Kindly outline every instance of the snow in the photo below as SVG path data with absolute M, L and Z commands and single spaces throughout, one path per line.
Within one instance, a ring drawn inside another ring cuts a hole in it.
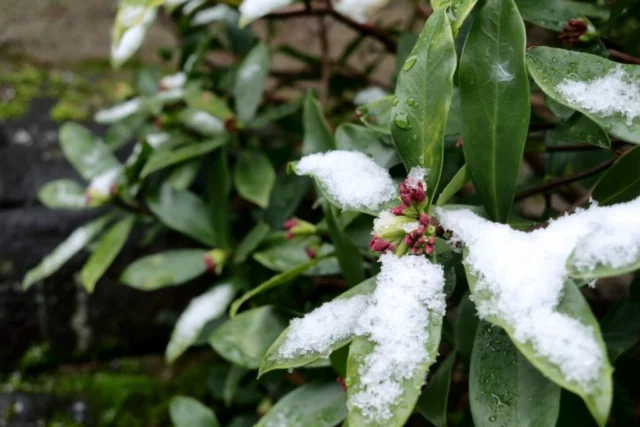
M 192 23 L 194 25 L 205 25 L 214 22 L 237 16 L 237 12 L 225 4 L 218 4 L 216 6 L 202 10 L 196 13 L 193 18 Z
M 132 115 L 140 111 L 142 103 L 140 98 L 135 98 L 107 109 L 97 112 L 94 118 L 96 122 L 103 124 L 108 124 L 116 122 Z
M 397 216 L 388 211 L 381 211 L 374 220 L 373 226 L 373 230 L 371 234 L 379 236 L 384 233 L 400 229 L 406 233 L 410 233 L 418 229 L 420 225 L 418 221 L 405 216 Z
M 232 284 L 224 284 L 215 287 L 207 292 L 191 300 L 191 301 L 176 323 L 171 339 L 167 349 L 167 354 L 181 353 L 181 351 L 195 342 L 198 336 L 206 324 L 210 321 L 222 316 L 233 297 L 234 292 Z
M 371 103 L 376 101 L 387 96 L 389 94 L 385 90 L 380 87 L 375 86 L 367 88 L 356 93 L 354 99 L 354 104 L 359 106 Z
M 625 118 L 628 124 L 640 116 L 640 86 L 637 79 L 629 75 L 621 66 L 617 66 L 606 75 L 588 82 L 566 79 L 556 86 L 556 90 L 569 102 L 593 113 L 609 116 L 620 114 Z
M 311 353 L 323 353 L 329 351 L 331 345 L 343 339 L 358 336 L 365 336 L 374 344 L 373 351 L 363 358 L 358 371 L 359 389 L 351 395 L 348 404 L 360 410 L 368 421 L 384 422 L 392 416 L 391 406 L 399 402 L 403 393 L 402 383 L 406 380 L 414 377 L 420 366 L 432 362 L 426 348 L 429 337 L 428 329 L 431 319 L 443 316 L 445 311 L 444 276 L 442 268 L 423 257 L 410 255 L 399 257 L 392 254 L 385 254 L 380 257 L 382 268 L 376 280 L 376 289 L 371 296 L 358 295 L 347 299 L 338 299 L 327 303 L 303 317 L 292 321 L 287 338 L 279 350 L 279 356 L 289 359 Z
M 126 28 L 118 40 L 113 40 L 111 51 L 111 55 L 113 62 L 117 65 L 124 63 L 127 59 L 133 55 L 143 42 L 147 29 L 155 19 L 157 10 L 154 8 L 146 8 L 142 6 L 125 6 L 119 12 L 118 19 L 123 27 Z
M 178 89 L 184 87 L 187 78 L 185 72 L 179 72 L 174 74 L 165 76 L 159 82 L 161 87 L 166 90 L 171 89 Z
M 181 100 L 184 96 L 184 88 L 174 88 L 167 90 L 161 91 L 156 95 L 156 99 L 159 101 L 168 103 L 177 101 Z
M 240 23 L 241 26 L 245 25 L 275 10 L 283 7 L 292 4 L 294 0 L 244 0 L 239 8 L 241 14 Z
M 184 15 L 189 15 L 202 5 L 206 3 L 206 0 L 190 0 L 184 7 L 182 11 Z
M 438 210 L 439 220 L 445 228 L 454 232 L 454 239 L 463 242 L 469 251 L 465 261 L 478 278 L 475 293 L 478 312 L 481 318 L 497 317 L 507 322 L 514 330 L 514 338 L 519 342 L 531 344 L 538 353 L 558 367 L 566 378 L 587 390 L 593 389 L 606 358 L 599 346 L 592 329 L 557 310 L 568 275 L 567 262 L 587 271 L 599 265 L 618 267 L 634 262 L 640 255 L 640 197 L 632 202 L 606 207 L 593 207 L 551 222 L 548 227 L 528 233 L 511 229 L 508 225 L 489 222 L 468 210 Z
M 146 141 L 150 146 L 154 148 L 158 148 L 159 147 L 165 143 L 170 139 L 170 135 L 168 133 L 164 132 L 153 132 L 146 135 Z
M 388 171 L 375 163 L 371 158 L 360 152 L 335 150 L 324 153 L 312 154 L 304 157 L 299 161 L 295 168 L 297 175 L 312 175 L 319 181 L 329 196 L 344 209 L 365 209 L 375 210 L 381 205 L 397 197 L 397 188 Z
M 422 188 L 426 190 L 426 185 L 424 177 L 428 172 L 428 170 L 424 168 L 418 167 L 413 167 L 410 171 L 407 177 L 407 183 L 409 188 L 413 189 L 418 188 L 418 184 L 422 182 Z
M 341 0 L 336 4 L 335 9 L 342 14 L 347 16 L 358 22 L 363 23 L 377 10 L 385 6 L 389 3 L 389 0 Z
M 366 307 L 367 303 L 367 296 L 357 295 L 347 299 L 338 299 L 324 304 L 320 307 L 301 318 L 292 320 L 286 340 L 279 349 L 278 356 L 288 359 L 312 353 L 322 353 L 328 358 L 331 345 L 341 340 L 353 337 L 356 330 L 358 319 Z
M 186 111 L 184 117 L 187 125 L 200 132 L 206 134 L 216 134 L 224 131 L 224 123 L 218 118 L 202 110 L 198 110 L 192 112 Z
M 101 195 L 106 196 L 110 195 L 113 186 L 116 182 L 120 175 L 121 171 L 121 167 L 117 167 L 108 170 L 102 173 L 93 179 L 89 185 L 88 192 L 92 194 L 97 194 Z

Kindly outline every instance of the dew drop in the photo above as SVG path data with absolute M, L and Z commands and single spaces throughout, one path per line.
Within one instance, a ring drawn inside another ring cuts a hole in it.
M 403 70 L 406 71 L 408 71 L 413 67 L 417 60 L 417 55 L 412 55 L 406 60 L 403 66 Z
M 411 125 L 409 121 L 408 114 L 405 112 L 397 112 L 394 118 L 394 123 L 398 128 L 405 129 L 410 129 Z
M 414 106 L 415 102 L 414 98 L 410 98 L 407 100 L 407 104 L 410 106 Z
M 495 422 L 497 419 L 498 418 L 494 415 L 490 416 L 488 420 L 491 422 Z
M 399 101 L 398 97 L 394 97 L 394 99 L 392 101 L 392 105 L 394 106 L 398 105 Z

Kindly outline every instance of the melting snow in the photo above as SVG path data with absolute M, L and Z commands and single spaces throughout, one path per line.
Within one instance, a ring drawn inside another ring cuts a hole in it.
M 135 98 L 107 109 L 97 112 L 94 118 L 96 122 L 104 124 L 110 124 L 130 116 L 140 111 L 142 103 L 139 98 Z
M 621 114 L 629 124 L 640 115 L 640 85 L 637 78 L 633 78 L 619 65 L 606 75 L 597 79 L 588 82 L 565 79 L 555 89 L 568 101 L 585 109 L 590 112 L 608 116 L 615 114 Z
M 120 23 L 125 29 L 118 40 L 113 40 L 111 51 L 111 56 L 114 63 L 118 65 L 124 62 L 135 53 L 142 43 L 147 29 L 155 19 L 157 10 L 154 8 L 146 8 L 143 6 L 128 6 L 121 9 L 118 16 Z
M 350 17 L 356 21 L 362 23 L 367 21 L 368 17 L 372 15 L 376 10 L 386 6 L 389 2 L 389 0 L 340 0 L 338 4 L 335 7 L 336 10 L 344 15 Z
M 164 76 L 160 81 L 160 86 L 164 89 L 178 89 L 184 87 L 187 79 L 185 72 L 178 72 L 178 73 L 171 75 Z
M 244 0 L 239 8 L 241 15 L 240 21 L 241 25 L 251 22 L 275 10 L 293 3 L 293 0 Z
M 110 195 L 113 186 L 117 180 L 120 175 L 121 169 L 120 167 L 116 167 L 108 170 L 102 173 L 93 179 L 89 185 L 87 190 L 89 193 L 93 193 L 105 196 Z
M 341 151 L 337 150 L 324 153 L 317 153 L 303 157 L 296 166 L 296 173 L 300 175 L 311 175 L 318 179 L 328 194 L 344 209 L 354 209 L 365 208 L 373 210 L 397 197 L 397 188 L 388 171 L 375 163 L 371 158 L 359 152 L 351 151 Z
M 355 94 L 354 101 L 354 105 L 363 105 L 371 103 L 376 101 L 387 96 L 388 94 L 385 90 L 380 87 L 374 86 L 375 87 L 370 87 L 360 91 Z
M 551 222 L 547 228 L 527 233 L 511 229 L 508 225 L 489 222 L 468 210 L 438 210 L 439 220 L 445 228 L 453 231 L 455 239 L 463 242 L 469 251 L 466 262 L 478 278 L 476 292 L 484 295 L 475 302 L 479 315 L 484 318 L 495 316 L 503 319 L 513 327 L 515 340 L 531 343 L 536 351 L 558 367 L 568 380 L 576 382 L 587 390 L 593 388 L 605 358 L 591 328 L 556 310 L 561 298 L 564 284 L 568 277 L 567 263 L 573 252 L 573 265 L 588 271 L 599 265 L 617 267 L 634 262 L 640 255 L 640 198 L 631 202 L 609 207 L 594 207 Z

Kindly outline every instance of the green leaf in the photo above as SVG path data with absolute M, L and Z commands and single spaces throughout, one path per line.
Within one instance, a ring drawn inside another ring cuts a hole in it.
M 204 91 L 196 84 L 189 84 L 185 90 L 184 97 L 185 101 L 189 107 L 209 113 L 223 120 L 226 120 L 233 117 L 233 112 L 224 100 L 213 93 L 212 92 Z
M 631 201 L 640 196 L 640 162 L 640 147 L 635 147 L 618 159 L 614 165 L 605 172 L 594 189 L 592 195 L 595 200 L 601 205 L 609 205 Z
M 554 426 L 558 417 L 560 405 L 560 387 L 547 379 L 516 349 L 503 329 L 496 327 L 487 322 L 481 322 L 478 328 L 473 348 L 469 381 L 469 399 L 475 427 L 486 427 L 498 425 L 541 427 Z
M 285 173 L 280 173 L 277 178 L 270 196 L 268 207 L 264 212 L 263 219 L 270 227 L 276 229 L 281 228 L 286 220 L 290 219 L 297 209 L 309 189 L 311 181 L 308 177 L 302 177 L 295 175 L 289 175 Z
M 262 306 L 242 313 L 226 322 L 213 332 L 209 339 L 209 343 L 221 357 L 234 364 L 249 369 L 258 369 L 267 350 L 285 328 L 285 323 L 277 315 L 273 306 Z
M 458 311 L 456 321 L 454 328 L 454 342 L 457 355 L 462 360 L 469 366 L 474 341 L 479 320 L 476 313 L 476 309 L 474 303 L 470 300 L 468 291 L 465 293 L 458 306 Z
M 504 329 L 520 352 L 527 358 L 529 362 L 539 370 L 549 379 L 564 388 L 582 397 L 593 416 L 599 425 L 604 426 L 607 420 L 612 400 L 612 369 L 606 357 L 606 349 L 598 323 L 584 298 L 576 286 L 567 280 L 564 287 L 562 298 L 556 309 L 557 312 L 564 314 L 578 321 L 582 324 L 592 329 L 605 358 L 598 380 L 598 384 L 593 386 L 593 390 L 587 390 L 579 384 L 566 378 L 558 367 L 536 352 L 531 343 L 522 343 L 514 339 L 514 330 L 508 322 L 496 317 L 486 317 L 488 321 Z M 476 303 L 487 297 L 483 292 L 476 293 L 477 278 L 469 270 L 465 264 L 465 268 L 470 289 Z
M 640 269 L 640 256 L 635 260 L 625 265 L 618 267 L 612 267 L 607 265 L 599 264 L 590 269 L 585 269 L 575 265 L 572 254 L 567 262 L 567 268 L 570 276 L 577 279 L 581 279 L 585 281 L 589 281 L 601 278 L 620 276 L 620 275 L 632 272 Z
M 111 64 L 115 67 L 119 67 L 131 57 L 138 49 L 141 45 L 148 29 L 155 20 L 158 6 L 165 2 L 162 0 L 122 0 L 119 5 L 111 36 Z
M 225 404 L 228 408 L 233 402 L 233 397 L 240 387 L 240 382 L 246 375 L 249 371 L 243 368 L 238 367 L 232 365 L 226 378 L 225 381 L 222 393 Z
M 246 235 L 236 250 L 234 255 L 233 262 L 236 263 L 243 263 L 268 235 L 271 231 L 271 229 L 268 225 L 261 221 L 259 221 Z
M 237 72 L 233 92 L 235 100 L 235 106 L 239 119 L 244 122 L 248 122 L 253 118 L 262 99 L 266 81 L 270 66 L 269 50 L 266 44 L 260 43 L 249 52 L 240 65 Z
M 217 248 L 230 249 L 230 206 L 231 176 L 228 165 L 227 151 L 223 148 L 212 153 L 207 169 L 207 193 L 209 201 L 209 209 Z
M 85 198 L 85 188 L 73 180 L 67 179 L 60 179 L 45 184 L 40 190 L 38 194 L 38 198 L 43 205 L 51 209 L 81 209 L 86 207 Z
M 437 200 L 436 206 L 442 206 L 446 204 L 471 178 L 466 163 L 459 170 L 456 174 L 442 191 Z
M 128 216 L 117 223 L 107 231 L 100 239 L 94 251 L 89 259 L 82 269 L 80 275 L 81 281 L 87 292 L 92 293 L 98 280 L 100 279 L 117 256 L 128 238 L 135 221 L 135 216 Z
M 451 25 L 454 37 L 455 37 L 462 26 L 465 20 L 477 2 L 477 0 L 432 0 L 431 4 L 435 12 L 436 11 L 446 8 L 451 8 L 453 18 Z
M 322 111 L 322 107 L 310 90 L 304 95 L 303 106 L 303 115 L 304 135 L 302 153 L 306 155 L 318 152 L 325 152 L 335 148 L 335 142 L 331 131 Z
M 432 197 L 436 193 L 442 170 L 444 150 L 444 137 L 448 112 L 452 101 L 454 72 L 457 64 L 457 59 L 451 27 L 445 10 L 441 9 L 433 14 L 427 21 L 415 46 L 405 62 L 398 79 L 391 115 L 393 123 L 391 130 L 398 152 L 407 170 L 419 166 L 429 170 L 426 178 L 428 195 Z
M 326 353 L 309 353 L 292 359 L 286 359 L 279 356 L 279 350 L 286 340 L 289 331 L 288 327 L 278 338 L 268 350 L 260 367 L 259 376 L 261 376 L 267 372 L 278 369 L 291 369 L 307 365 L 312 362 L 321 358 L 325 357 L 327 353 L 335 351 L 349 343 L 354 338 L 347 338 L 339 341 L 330 346 Z M 366 280 L 337 297 L 335 300 L 348 299 L 357 295 L 371 295 L 375 289 L 375 279 L 377 278 L 373 277 Z
M 197 177 L 201 167 L 205 159 L 203 158 L 197 158 L 193 160 L 185 162 L 175 167 L 167 177 L 165 182 L 172 188 L 179 191 L 187 190 L 193 183 Z
M 128 286 L 145 291 L 150 291 L 169 286 L 178 285 L 193 279 L 201 275 L 207 270 L 204 262 L 205 250 L 195 249 L 183 249 L 168 251 L 144 257 L 137 260 L 128 266 L 122 274 L 120 281 Z
M 561 49 L 538 47 L 527 51 L 527 65 L 531 76 L 544 92 L 550 97 L 559 103 L 579 111 L 594 121 L 606 130 L 609 134 L 630 142 L 640 144 L 640 117 L 627 118 L 618 112 L 612 113 L 592 110 L 584 107 L 582 103 L 570 99 L 558 90 L 558 86 L 567 80 L 583 82 L 587 85 L 595 80 L 606 76 L 619 70 L 624 74 L 628 83 L 640 80 L 640 67 L 633 65 L 620 64 L 594 55 Z M 615 91 L 610 91 L 607 95 L 613 100 L 617 99 L 619 105 L 626 105 L 629 101 L 626 94 L 619 94 Z M 569 78 L 567 74 L 567 70 L 572 70 Z
M 437 427 L 447 427 L 447 404 L 451 380 L 452 371 L 455 364 L 456 356 L 455 352 L 451 352 L 442 362 L 437 370 L 432 377 L 427 380 L 427 386 L 420 396 L 416 406 L 418 411 L 428 420 Z
M 341 268 L 344 277 L 349 285 L 353 286 L 365 280 L 364 267 L 364 261 L 358 249 L 345 232 L 343 228 L 339 223 L 336 217 L 335 207 L 325 202 L 324 207 L 325 216 L 331 240 L 335 247 L 335 253 Z
M 199 198 L 191 192 L 184 190 L 176 190 L 168 185 L 163 185 L 158 191 L 147 197 L 147 203 L 149 208 L 158 219 L 165 225 L 170 228 L 186 235 L 208 246 L 216 246 L 216 238 L 210 217 L 209 211 L 205 203 Z
M 495 221 L 506 222 L 512 203 L 527 135 L 530 111 L 529 86 L 524 62 L 525 42 L 525 28 L 513 0 L 487 0 L 476 16 L 465 44 L 460 63 L 459 80 L 463 122 L 463 147 L 469 171 L 478 193 L 490 217 Z
M 195 399 L 187 396 L 176 396 L 171 399 L 169 406 L 170 417 L 174 427 L 219 427 L 220 425 L 213 411 Z
M 165 356 L 167 363 L 172 363 L 192 345 L 197 341 L 199 335 L 205 327 L 207 323 L 224 315 L 228 306 L 232 299 L 234 294 L 234 288 L 232 284 L 228 283 L 224 283 L 216 286 L 198 297 L 192 299 L 177 321 L 166 349 Z
M 96 235 L 98 235 L 113 218 L 111 215 L 105 215 L 83 226 L 78 228 L 64 241 L 59 245 L 36 266 L 27 272 L 23 280 L 22 287 L 25 290 L 35 283 L 46 278 L 54 273 L 63 265 L 90 243 Z
M 238 161 L 234 169 L 233 177 L 235 186 L 239 193 L 243 198 L 252 202 L 263 208 L 268 206 L 270 194 L 276 180 L 276 174 L 272 165 L 268 158 L 260 152 L 256 151 L 248 151 L 240 154 Z
M 271 123 L 276 122 L 295 113 L 301 106 L 302 102 L 302 97 L 301 97 L 293 101 L 273 106 L 266 106 L 262 112 L 256 115 L 256 116 L 247 126 L 248 128 L 255 129 L 259 129 L 264 127 Z
M 265 267 L 277 272 L 285 272 L 307 263 L 310 259 L 305 249 L 311 247 L 316 248 L 316 255 L 327 255 L 333 253 L 334 248 L 331 244 L 322 243 L 318 237 L 298 238 L 292 240 L 288 240 L 283 237 L 268 240 L 263 246 L 260 251 L 253 254 L 253 259 Z M 340 273 L 340 266 L 335 258 L 331 257 L 325 259 L 307 270 L 303 275 L 314 276 L 336 275 Z
M 429 326 L 425 332 L 428 336 L 426 347 L 429 362 L 419 364 L 411 377 L 402 382 L 402 394 L 396 403 L 390 406 L 392 417 L 381 423 L 371 421 L 356 407 L 351 408 L 348 418 L 349 426 L 371 426 L 398 427 L 403 426 L 407 419 L 413 411 L 417 400 L 421 392 L 425 377 L 432 362 L 436 360 L 442 331 L 442 317 L 429 312 Z M 347 364 L 348 400 L 362 390 L 359 373 L 366 357 L 375 350 L 375 344 L 366 337 L 357 337 L 351 342 Z
M 397 152 L 389 138 L 377 132 L 362 126 L 347 123 L 343 123 L 337 128 L 335 136 L 336 147 L 338 150 L 353 151 L 358 151 L 368 155 L 379 165 L 385 168 L 390 168 L 397 165 L 401 162 L 398 156 Z
M 599 125 L 586 116 L 580 113 L 575 113 L 566 121 L 559 124 L 551 130 L 551 137 L 555 140 L 575 142 L 581 142 L 588 143 L 595 146 L 603 148 L 609 148 L 611 143 L 607 134 Z
M 255 427 L 268 427 L 276 425 L 315 427 L 333 427 L 345 419 L 347 415 L 346 395 L 339 384 L 334 383 L 311 383 L 298 388 L 283 397 L 259 422 Z
M 380 99 L 368 104 L 358 107 L 356 113 L 364 125 L 373 130 L 380 133 L 391 135 L 391 112 L 393 107 L 392 103 L 395 96 L 391 95 Z
M 187 127 L 194 130 L 203 135 L 222 135 L 225 131 L 224 122 L 219 118 L 205 111 L 192 108 L 186 108 L 180 112 L 178 116 L 179 121 L 183 123 Z
M 320 262 L 329 257 L 329 255 L 318 255 L 317 257 L 306 263 L 272 277 L 255 288 L 247 292 L 231 304 L 230 314 L 233 318 L 237 313 L 242 304 L 254 296 L 265 291 L 286 283 L 299 276 Z
M 221 136 L 211 140 L 202 142 L 195 142 L 187 145 L 183 145 L 169 149 L 159 150 L 154 151 L 142 170 L 140 174 L 141 179 L 146 177 L 152 173 L 162 169 L 203 155 L 212 151 L 228 142 L 227 136 Z
M 111 151 L 100 139 L 96 137 L 86 128 L 74 123 L 65 123 L 60 130 L 59 136 L 61 147 L 65 155 L 68 160 L 85 180 L 90 181 L 100 175 L 108 171 L 121 166 Z
M 523 19 L 532 23 L 551 30 L 562 32 L 565 25 L 570 19 L 582 18 L 581 14 L 577 13 L 567 6 L 568 2 L 561 0 L 515 0 Z

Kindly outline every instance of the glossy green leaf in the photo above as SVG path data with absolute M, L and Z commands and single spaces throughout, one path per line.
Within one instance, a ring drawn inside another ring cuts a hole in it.
M 567 2 L 563 0 L 514 0 L 517 6 L 523 19 L 532 23 L 551 30 L 561 32 L 568 20 L 579 18 L 583 16 L 567 6 Z
M 612 114 L 594 111 L 586 108 L 580 103 L 570 100 L 558 90 L 558 86 L 567 79 L 579 81 L 587 83 L 603 77 L 617 70 L 621 70 L 629 81 L 640 81 L 640 66 L 621 64 L 594 55 L 561 49 L 545 47 L 536 47 L 527 52 L 527 65 L 531 76 L 544 92 L 554 100 L 566 106 L 579 111 L 590 118 L 606 130 L 609 134 L 630 142 L 640 144 L 640 116 L 629 119 L 617 112 Z M 620 105 L 625 105 L 629 102 L 625 95 L 616 95 L 616 91 L 611 91 L 609 95 L 613 97 L 618 96 Z M 567 70 L 571 70 L 571 77 L 567 77 Z
M 302 97 L 293 101 L 273 106 L 265 106 L 264 111 L 258 113 L 254 119 L 247 125 L 248 128 L 259 129 L 266 126 L 271 123 L 276 122 L 295 113 L 302 106 Z
M 335 140 L 337 150 L 354 151 L 358 151 L 368 155 L 379 165 L 385 168 L 390 168 L 397 165 L 401 162 L 390 138 L 368 128 L 348 123 L 343 123 L 336 129 Z
M 345 419 L 347 415 L 346 395 L 339 384 L 333 383 L 315 383 L 307 384 L 294 390 L 279 400 L 276 404 L 259 422 L 255 427 L 269 427 L 284 424 L 288 426 L 321 427 L 333 427 Z
M 392 123 L 391 118 L 392 105 L 394 96 L 392 95 L 380 99 L 368 104 L 358 107 L 356 113 L 364 125 L 373 130 L 380 133 L 391 135 L 391 127 Z
M 271 191 L 275 183 L 276 177 L 275 171 L 270 161 L 265 155 L 258 151 L 249 151 L 241 154 L 234 169 L 233 177 L 235 186 L 239 193 L 243 198 L 252 202 L 263 208 L 268 206 Z
M 95 249 L 87 262 L 82 269 L 80 275 L 81 281 L 87 292 L 92 293 L 97 282 L 103 275 L 122 249 L 130 233 L 135 221 L 135 216 L 129 216 L 121 220 L 108 230 L 104 234 L 100 239 Z
M 260 251 L 254 253 L 252 257 L 256 261 L 265 267 L 277 272 L 285 272 L 307 263 L 309 259 L 306 249 L 311 247 L 315 250 L 317 255 L 326 255 L 334 252 L 333 245 L 322 243 L 318 237 L 298 238 L 289 241 L 282 236 L 280 239 L 269 239 L 269 242 L 264 244 Z M 340 267 L 334 256 L 323 260 L 303 273 L 304 275 L 313 276 L 335 275 L 340 273 Z
M 271 229 L 268 225 L 261 221 L 260 221 L 248 232 L 236 250 L 234 256 L 233 261 L 236 263 L 244 263 L 251 254 L 270 233 Z
M 225 405 L 229 407 L 233 402 L 233 397 L 240 387 L 240 383 L 242 379 L 246 376 L 249 371 L 246 369 L 242 368 L 232 365 L 226 378 L 225 381 L 222 393 Z
M 222 249 L 231 249 L 230 238 L 230 209 L 231 173 L 229 172 L 227 151 L 223 148 L 212 153 L 211 158 L 206 169 L 207 173 L 207 191 L 209 211 L 215 238 L 216 246 Z
M 235 100 L 235 106 L 239 119 L 244 122 L 248 122 L 253 118 L 262 99 L 266 81 L 270 66 L 269 49 L 265 44 L 261 43 L 253 48 L 244 59 L 240 65 L 237 72 L 233 92 Z
M 427 381 L 427 386 L 420 396 L 417 403 L 416 407 L 419 412 L 436 427 L 447 427 L 447 404 L 451 380 L 452 371 L 455 364 L 456 356 L 455 352 L 451 352 L 442 362 L 436 372 Z
M 152 173 L 167 167 L 198 157 L 202 156 L 220 147 L 228 142 L 228 137 L 221 136 L 214 139 L 202 142 L 194 142 L 190 144 L 178 146 L 173 149 L 158 150 L 154 152 L 146 163 L 140 174 L 140 178 L 144 178 Z
M 157 6 L 163 4 L 164 0 L 122 0 L 119 5 L 111 35 L 111 64 L 115 67 L 119 67 L 131 57 L 134 55 L 143 42 L 145 34 L 156 18 L 157 12 Z
M 69 179 L 60 179 L 48 183 L 41 187 L 37 197 L 43 205 L 51 209 L 81 209 L 86 207 L 85 198 L 85 188 L 81 185 L 74 181 Z
M 302 147 L 302 154 L 306 155 L 318 152 L 325 152 L 336 148 L 333 136 L 329 126 L 324 116 L 322 108 L 319 102 L 315 97 L 312 92 L 308 91 L 304 96 L 303 105 L 303 115 L 304 137 Z
M 477 2 L 477 0 L 432 0 L 431 4 L 435 12 L 436 11 L 446 8 L 450 8 L 453 19 L 450 18 L 452 22 L 451 23 L 453 33 L 455 37 L 465 20 L 468 16 Z
M 597 264 L 594 268 L 586 270 L 575 265 L 573 261 L 573 256 L 571 256 L 567 262 L 567 268 L 570 276 L 577 279 L 581 279 L 585 281 L 590 281 L 595 279 L 618 276 L 638 270 L 640 270 L 640 257 L 630 263 L 617 267 L 612 267 L 607 265 Z
M 342 226 L 338 222 L 335 208 L 331 205 L 325 202 L 324 209 L 325 217 L 332 242 L 335 248 L 335 254 L 341 267 L 342 273 L 347 282 L 351 287 L 365 280 L 364 267 L 364 261 L 358 249 L 345 232 Z
M 598 124 L 586 116 L 580 113 L 574 113 L 569 119 L 564 122 L 558 124 L 555 128 L 551 130 L 551 137 L 555 140 L 586 143 L 603 148 L 609 148 L 611 143 L 607 134 Z
M 500 318 L 492 317 L 486 319 L 492 323 L 504 329 L 520 352 L 527 358 L 529 362 L 544 374 L 548 379 L 582 397 L 593 416 L 600 426 L 604 426 L 608 417 L 612 400 L 612 369 L 606 357 L 606 349 L 598 323 L 579 289 L 568 280 L 564 287 L 563 295 L 556 309 L 558 312 L 569 316 L 592 329 L 605 357 L 597 383 L 589 391 L 577 383 L 566 378 L 557 366 L 538 354 L 530 343 L 521 343 L 513 338 L 514 330 L 509 323 Z M 465 265 L 468 282 L 472 294 L 475 300 L 479 301 L 487 296 L 482 293 L 475 293 L 477 279 Z
M 276 313 L 275 309 L 270 306 L 262 306 L 242 313 L 226 322 L 213 332 L 209 339 L 209 343 L 221 357 L 234 364 L 249 369 L 258 369 L 267 350 L 285 328 L 285 323 Z
M 325 259 L 329 257 L 329 255 L 319 255 L 315 258 L 310 260 L 306 263 L 298 266 L 292 269 L 276 275 L 244 294 L 231 305 L 230 314 L 233 318 L 237 313 L 242 304 L 258 294 L 291 281 Z
M 219 427 L 220 425 L 213 411 L 209 408 L 197 400 L 187 396 L 175 396 L 170 400 L 169 407 L 170 416 L 174 427 Z
M 278 338 L 268 350 L 261 365 L 259 373 L 260 376 L 270 371 L 278 369 L 291 369 L 307 365 L 312 362 L 326 356 L 326 353 L 310 353 L 291 359 L 286 359 L 279 356 L 279 350 L 286 340 L 289 329 L 288 327 Z M 375 289 L 375 276 L 366 280 L 337 297 L 336 299 L 347 299 L 357 295 L 371 295 Z M 354 338 L 347 338 L 337 342 L 330 346 L 327 352 L 333 352 L 348 344 Z
M 270 196 L 268 207 L 264 212 L 263 220 L 270 226 L 275 229 L 281 228 L 286 220 L 290 219 L 296 211 L 310 187 L 311 181 L 308 177 L 302 177 L 295 175 L 290 175 L 284 172 L 279 174 L 277 178 Z
M 234 288 L 232 284 L 228 283 L 223 283 L 218 285 L 201 295 L 192 299 L 187 307 L 178 318 L 165 352 L 165 357 L 168 363 L 172 363 L 192 345 L 197 341 L 199 335 L 205 327 L 207 323 L 224 315 L 228 306 L 232 299 L 234 294 Z
M 357 407 L 351 408 L 348 418 L 349 425 L 356 426 L 371 426 L 398 427 L 403 426 L 413 411 L 431 363 L 437 358 L 441 335 L 443 320 L 441 316 L 429 312 L 429 325 L 426 331 L 429 337 L 426 344 L 429 362 L 419 364 L 411 377 L 402 382 L 402 394 L 396 403 L 390 406 L 391 417 L 381 422 L 370 421 Z M 367 355 L 374 351 L 376 345 L 367 337 L 357 337 L 351 342 L 347 364 L 348 401 L 354 395 L 360 392 L 362 388 L 359 378 L 359 373 Z
M 171 188 L 180 191 L 187 190 L 193 183 L 197 177 L 205 158 L 196 158 L 196 159 L 188 161 L 176 166 L 167 177 L 165 181 Z
M 469 382 L 469 399 L 475 427 L 486 427 L 498 425 L 537 427 L 554 426 L 558 417 L 560 404 L 560 387 L 546 378 L 532 365 L 526 359 L 511 342 L 504 330 L 487 322 L 481 322 L 478 328 L 473 348 Z
M 640 196 L 640 147 L 635 147 L 617 160 L 615 164 L 604 173 L 593 191 L 592 196 L 600 205 L 609 205 L 631 201 Z
M 90 181 L 100 175 L 108 171 L 121 166 L 109 148 L 87 128 L 74 123 L 66 123 L 60 129 L 59 136 L 61 147 L 67 159 L 85 180 Z
M 442 206 L 446 204 L 471 178 L 466 163 L 459 170 L 456 174 L 442 191 L 438 197 L 436 205 L 438 206 Z
M 198 132 L 203 135 L 222 135 L 225 131 L 224 122 L 219 118 L 206 111 L 192 108 L 186 108 L 179 113 L 178 118 L 185 126 Z
M 428 197 L 433 197 L 437 190 L 443 165 L 445 129 L 453 92 L 453 78 L 457 60 L 451 27 L 445 10 L 441 9 L 433 14 L 427 21 L 417 42 L 399 74 L 391 115 L 392 121 L 391 131 L 399 154 L 407 170 L 419 166 L 429 170 L 426 178 Z
M 186 190 L 180 191 L 173 188 L 167 185 L 163 185 L 157 192 L 147 197 L 147 202 L 149 209 L 154 213 L 163 224 L 170 228 L 186 235 L 208 246 L 216 246 L 216 239 L 211 220 L 208 208 L 204 202 L 194 194 Z
M 63 265 L 90 243 L 94 237 L 98 235 L 113 218 L 109 215 L 105 215 L 82 226 L 73 231 L 67 239 L 61 243 L 36 266 L 28 271 L 25 276 L 22 283 L 22 288 L 25 290 L 35 283 L 46 278 L 54 273 Z
M 473 344 L 475 340 L 476 332 L 479 321 L 474 303 L 470 300 L 468 292 L 465 292 L 458 306 L 458 311 L 456 321 L 454 328 L 454 343 L 457 355 L 468 366 L 471 359 Z
M 476 16 L 466 41 L 460 62 L 459 81 L 463 121 L 463 147 L 469 171 L 478 193 L 491 219 L 495 221 L 506 222 L 512 203 L 527 135 L 530 111 L 529 86 L 524 62 L 525 44 L 525 28 L 513 0 L 487 0 Z
M 129 286 L 140 290 L 147 291 L 155 290 L 160 288 L 182 284 L 201 275 L 207 270 L 204 262 L 205 250 L 195 249 L 182 249 L 169 251 L 147 256 L 139 259 L 129 265 L 121 275 L 120 281 Z
M 188 84 L 185 90 L 184 98 L 188 106 L 198 110 L 204 111 L 223 120 L 227 120 L 233 116 L 233 112 L 227 104 L 225 100 L 219 97 L 212 92 L 204 91 L 196 84 Z

